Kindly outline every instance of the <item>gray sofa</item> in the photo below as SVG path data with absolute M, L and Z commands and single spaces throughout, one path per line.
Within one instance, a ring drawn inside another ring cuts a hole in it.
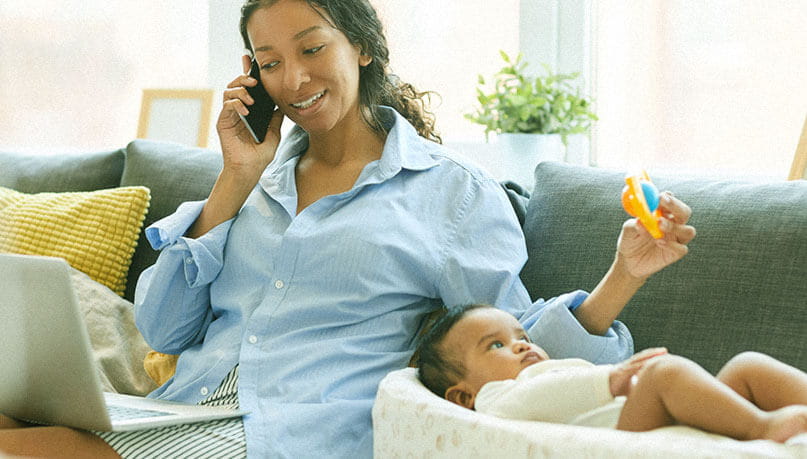
M 0 186 L 26 193 L 88 191 L 123 186 L 139 185 L 148 187 L 151 191 L 151 200 L 149 210 L 144 222 L 143 228 L 175 211 L 179 204 L 186 201 L 206 199 L 222 165 L 220 154 L 211 150 L 188 147 L 173 143 L 136 140 L 124 148 L 109 151 L 58 155 L 36 155 L 0 152 Z M 156 261 L 157 252 L 151 249 L 142 232 L 129 269 L 125 299 L 133 300 L 136 282 L 141 272 Z
M 689 245 L 689 254 L 682 260 L 651 277 L 620 315 L 632 332 L 637 350 L 654 346 L 667 346 L 671 352 L 692 358 L 713 373 L 732 356 L 744 350 L 753 350 L 767 353 L 807 371 L 807 181 L 763 183 L 694 179 L 659 175 L 651 177 L 660 190 L 667 189 L 689 204 L 693 211 L 690 223 L 696 227 L 698 235 Z M 608 268 L 613 258 L 616 238 L 626 215 L 621 208 L 620 196 L 624 181 L 624 173 L 545 162 L 536 168 L 536 185 L 526 210 L 525 232 L 527 236 L 529 260 L 521 275 L 533 297 L 549 297 L 576 288 L 592 289 Z
M 658 176 L 653 177 L 659 188 L 671 190 L 693 208 L 692 224 L 699 230 L 686 258 L 652 277 L 619 316 L 631 329 L 637 349 L 661 345 L 693 359 L 714 373 L 729 357 L 743 350 L 760 350 L 807 371 L 807 181 L 758 184 Z M 399 457 L 410 453 L 418 457 L 558 457 L 581 456 L 604 457 L 805 457 L 807 445 L 776 445 L 769 442 L 738 442 L 724 438 L 700 437 L 673 430 L 639 434 L 569 426 L 493 419 L 458 407 L 432 395 L 417 382 L 410 368 L 391 373 L 381 384 L 373 415 L 376 457 Z M 503 184 L 525 231 L 530 258 L 521 275 L 532 297 L 549 297 L 578 288 L 592 289 L 608 268 L 614 254 L 616 238 L 626 216 L 620 206 L 623 173 L 556 163 L 541 163 L 536 170 L 535 187 L 530 194 L 514 183 Z M 215 151 L 137 139 L 119 150 L 55 156 L 41 156 L 0 152 L 0 185 L 26 193 L 80 191 L 135 185 L 150 187 L 152 199 L 145 226 L 173 212 L 181 202 L 206 198 L 222 165 L 220 155 Z M 125 298 L 131 300 L 138 275 L 157 258 L 141 235 L 129 273 Z M 137 351 L 130 363 L 132 375 L 142 369 Z M 112 387 L 131 387 L 127 382 L 111 381 Z
M 692 358 L 714 373 L 729 357 L 743 350 L 758 350 L 807 370 L 807 182 L 749 183 L 661 176 L 652 177 L 659 189 L 669 189 L 693 207 L 692 224 L 699 230 L 686 258 L 651 278 L 619 316 L 629 326 L 637 349 L 662 345 L 674 352 Z M 535 188 L 530 194 L 516 186 L 506 186 L 515 210 L 523 221 L 530 258 L 521 276 L 532 296 L 546 298 L 578 288 L 591 290 L 608 268 L 614 254 L 616 237 L 626 216 L 620 206 L 620 194 L 623 183 L 623 173 L 558 163 L 541 163 L 535 171 Z M 222 165 L 217 151 L 137 139 L 124 148 L 104 152 L 51 156 L 41 156 L 0 152 L 0 185 L 26 193 L 81 191 L 140 184 L 150 188 L 152 199 L 144 227 L 173 212 L 182 201 L 205 199 Z M 132 300 L 137 277 L 157 256 L 141 235 L 128 276 L 126 298 Z

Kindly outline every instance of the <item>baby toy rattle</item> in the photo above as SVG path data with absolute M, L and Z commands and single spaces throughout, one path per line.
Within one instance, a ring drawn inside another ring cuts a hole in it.
M 654 238 L 659 239 L 663 237 L 663 233 L 659 227 L 659 219 L 661 216 L 661 212 L 658 208 L 659 204 L 659 192 L 646 173 L 643 169 L 640 174 L 628 175 L 625 179 L 626 185 L 622 192 L 622 206 L 628 214 L 639 219 L 647 230 Z

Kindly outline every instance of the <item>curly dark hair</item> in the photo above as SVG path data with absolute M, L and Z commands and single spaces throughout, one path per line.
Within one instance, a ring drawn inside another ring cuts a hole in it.
M 445 308 L 433 318 L 420 338 L 415 354 L 415 365 L 418 369 L 418 378 L 427 388 L 440 397 L 444 397 L 448 388 L 454 385 L 465 377 L 466 370 L 462 362 L 454 358 L 451 352 L 442 349 L 442 343 L 449 331 L 464 317 L 471 311 L 483 308 L 491 308 L 491 305 L 483 304 L 469 304 L 460 306 Z
M 443 143 L 435 128 L 435 117 L 426 107 L 435 93 L 431 91 L 419 92 L 411 84 L 403 82 L 395 75 L 389 72 L 389 52 L 382 25 L 375 10 L 368 0 L 305 0 L 320 16 L 345 35 L 351 43 L 359 47 L 362 53 L 372 58 L 371 64 L 361 68 L 359 87 L 360 103 L 363 108 L 362 115 L 369 126 L 376 131 L 386 134 L 388 130 L 378 110 L 378 105 L 391 106 L 409 121 L 416 129 L 419 135 L 437 143 Z M 241 9 L 240 31 L 246 50 L 253 51 L 246 29 L 248 21 L 256 10 L 273 5 L 279 0 L 246 0 Z

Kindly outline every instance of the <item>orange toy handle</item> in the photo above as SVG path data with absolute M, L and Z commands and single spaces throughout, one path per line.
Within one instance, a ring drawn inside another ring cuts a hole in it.
M 640 175 L 628 175 L 625 179 L 626 185 L 623 190 L 622 195 L 622 206 L 628 214 L 639 219 L 643 225 L 654 238 L 659 239 L 665 235 L 659 228 L 659 220 L 661 213 L 658 208 L 659 200 L 659 194 L 657 189 L 654 185 L 645 171 L 641 171 Z

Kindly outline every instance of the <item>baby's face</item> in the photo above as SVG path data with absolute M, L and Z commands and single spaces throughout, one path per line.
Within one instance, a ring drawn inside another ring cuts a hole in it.
M 515 378 L 521 370 L 535 363 L 550 359 L 545 351 L 531 342 L 529 337 L 520 324 L 513 316 L 501 310 L 493 308 L 483 308 L 470 311 L 448 332 L 442 345 L 461 360 L 466 370 L 465 381 L 475 393 L 487 382 Z

